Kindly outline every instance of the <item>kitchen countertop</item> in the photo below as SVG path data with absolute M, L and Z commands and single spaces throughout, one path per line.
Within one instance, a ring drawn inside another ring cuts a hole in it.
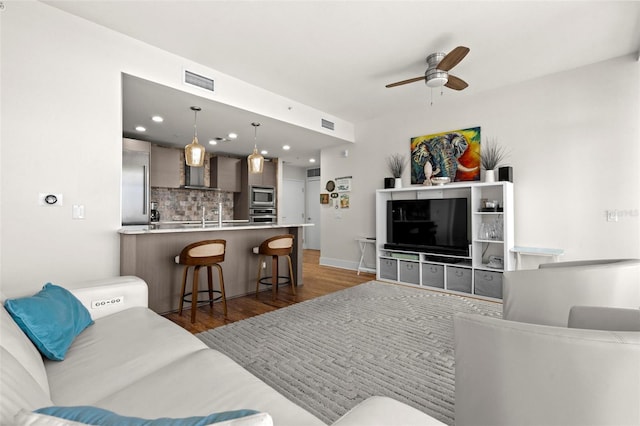
M 118 230 L 118 233 L 127 235 L 136 234 L 178 233 L 189 232 L 216 231 L 247 230 L 257 230 L 283 228 L 314 226 L 311 224 L 255 224 L 242 221 L 224 221 L 221 228 L 216 221 L 213 222 L 205 222 L 204 227 L 201 222 L 163 222 L 147 225 L 135 225 L 125 226 Z
M 253 248 L 258 246 L 267 239 L 282 234 L 290 234 L 294 236 L 294 246 L 290 256 L 296 285 L 303 285 L 302 261 L 303 257 L 303 236 L 305 228 L 313 224 L 259 224 L 235 221 L 228 221 L 219 227 L 217 221 L 205 223 L 203 228 L 201 222 L 160 222 L 151 226 L 126 226 L 119 230 L 120 248 L 120 275 L 136 275 L 146 281 L 149 287 L 149 308 L 158 313 L 175 312 L 179 307 L 182 280 L 184 272 L 184 265 L 175 264 L 174 258 L 188 245 L 203 240 L 222 239 L 226 241 L 225 258 L 222 267 L 224 272 L 226 299 L 255 293 L 257 276 L 258 256 L 253 253 Z M 207 282 L 207 268 L 201 268 L 200 282 Z M 286 270 L 288 261 L 281 257 L 280 267 Z M 262 291 L 267 286 L 261 286 Z

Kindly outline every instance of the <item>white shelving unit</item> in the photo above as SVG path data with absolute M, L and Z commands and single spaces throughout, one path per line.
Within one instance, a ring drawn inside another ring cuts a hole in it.
M 502 272 L 515 269 L 515 258 L 511 250 L 514 244 L 513 184 L 509 182 L 456 182 L 442 186 L 415 186 L 397 189 L 381 189 L 376 191 L 376 261 L 377 279 L 442 289 L 494 299 L 502 299 Z M 435 199 L 437 198 L 467 198 L 469 209 L 468 225 L 470 245 L 469 256 L 455 256 L 441 254 L 406 251 L 384 248 L 387 241 L 387 201 L 409 199 Z M 495 201 L 496 208 L 486 208 L 486 201 Z M 491 259 L 502 258 L 502 267 L 495 261 Z

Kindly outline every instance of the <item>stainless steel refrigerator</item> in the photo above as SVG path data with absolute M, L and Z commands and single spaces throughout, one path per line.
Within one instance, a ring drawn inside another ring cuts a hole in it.
M 122 179 L 122 225 L 140 225 L 149 223 L 149 174 L 150 152 L 150 144 L 146 142 L 128 139 L 124 139 L 123 144 Z

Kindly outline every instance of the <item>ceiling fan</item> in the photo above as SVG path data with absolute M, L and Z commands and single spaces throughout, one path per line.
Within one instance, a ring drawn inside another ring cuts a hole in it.
M 456 90 L 463 90 L 469 85 L 461 79 L 447 72 L 455 66 L 469 53 L 470 49 L 463 46 L 458 46 L 447 54 L 440 52 L 430 54 L 426 59 L 428 66 L 424 76 L 417 77 L 389 84 L 384 87 L 389 88 L 424 80 L 427 86 L 432 87 L 439 87 L 444 86 Z

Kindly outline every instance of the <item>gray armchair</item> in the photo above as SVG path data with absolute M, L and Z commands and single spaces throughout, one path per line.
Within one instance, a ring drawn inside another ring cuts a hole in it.
M 574 306 L 588 306 L 634 308 L 640 307 L 640 259 L 604 259 L 541 264 L 539 269 L 511 271 L 505 272 L 503 278 L 503 319 L 536 324 L 567 327 L 570 309 Z
M 605 331 L 598 329 L 580 329 L 523 323 L 477 315 L 459 313 L 455 317 L 455 426 L 585 426 L 590 425 L 605 426 L 640 425 L 640 331 Z M 636 324 L 638 309 L 606 308 Z M 604 329 L 607 325 L 593 325 L 593 312 L 589 312 L 591 326 Z M 582 310 L 575 315 L 582 316 L 587 312 Z

